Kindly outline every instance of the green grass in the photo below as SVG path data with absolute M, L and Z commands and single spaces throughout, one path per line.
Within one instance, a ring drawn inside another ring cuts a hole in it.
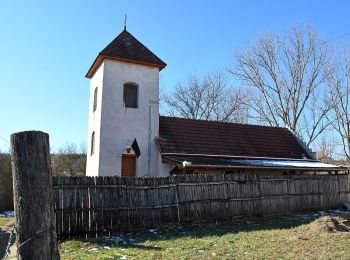
M 156 235 L 149 232 L 124 234 L 119 236 L 119 242 L 102 239 L 78 240 L 65 241 L 59 245 L 61 259 L 119 259 L 124 256 L 130 259 L 259 259 L 350 259 L 350 232 L 324 231 L 317 229 L 320 224 L 314 220 L 318 217 L 305 218 L 301 215 L 293 215 L 288 217 L 259 218 L 241 219 L 228 223 L 182 227 L 178 227 L 157 230 Z

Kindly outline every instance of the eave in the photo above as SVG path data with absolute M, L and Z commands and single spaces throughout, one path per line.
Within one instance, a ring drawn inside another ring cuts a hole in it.
M 140 61 L 127 59 L 115 57 L 107 56 L 99 54 L 93 63 L 89 70 L 85 76 L 87 78 L 92 78 L 92 77 L 100 65 L 103 61 L 105 59 L 116 61 L 118 61 L 128 63 L 142 65 L 146 66 L 155 67 L 159 68 L 160 71 L 167 66 L 165 65 L 167 64 L 162 65 L 156 64 Z
M 198 168 L 207 169 L 239 169 L 262 170 L 273 170 L 319 172 L 349 172 L 349 168 L 344 166 L 339 166 L 322 163 L 316 160 L 298 159 L 293 159 L 285 158 L 287 159 L 275 158 L 255 158 L 251 160 L 253 158 L 245 158 L 241 160 L 244 157 L 236 158 L 231 157 L 205 156 L 204 155 L 191 157 L 187 155 L 178 156 L 166 155 L 162 154 L 162 160 L 167 163 L 171 163 L 181 169 L 185 168 L 188 169 L 200 169 Z

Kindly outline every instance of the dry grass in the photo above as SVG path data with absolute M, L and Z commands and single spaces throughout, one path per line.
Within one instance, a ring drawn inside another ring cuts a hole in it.
M 331 212 L 323 216 L 313 213 L 267 218 L 259 218 L 241 219 L 227 223 L 177 227 L 149 232 L 129 233 L 110 238 L 85 240 L 74 240 L 62 242 L 59 246 L 62 259 L 118 259 L 122 258 L 131 259 L 277 259 L 350 259 L 350 249 L 349 245 L 350 237 L 350 215 L 335 214 Z M 0 218 L 0 229 L 5 230 L 7 226 L 13 223 L 14 218 Z
M 310 223 L 308 227 L 308 231 L 311 235 L 314 234 L 324 234 L 338 232 L 349 232 L 350 230 L 350 217 L 348 216 L 325 216 L 315 220 L 311 223 Z
M 14 223 L 14 217 L 0 217 L 0 230 L 4 230 L 5 229 L 10 225 Z
M 9 235 L 8 233 L 4 233 L 9 229 L 7 228 L 15 222 L 14 217 L 0 217 L 0 257 L 3 257 L 3 255 L 7 246 L 9 237 Z
M 111 239 L 71 240 L 60 244 L 60 251 L 62 259 L 118 259 L 122 258 L 133 259 L 255 259 L 350 259 L 350 246 L 349 217 L 340 215 L 322 216 L 313 213 L 306 215 L 297 214 L 295 215 L 269 218 L 255 218 L 238 220 L 223 224 L 191 226 L 157 230 L 157 232 L 131 233 L 118 236 Z

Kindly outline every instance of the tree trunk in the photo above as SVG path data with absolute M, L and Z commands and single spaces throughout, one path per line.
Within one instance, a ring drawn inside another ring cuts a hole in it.
M 15 211 L 16 219 L 16 229 L 17 249 L 18 259 L 60 259 L 57 245 L 57 237 L 55 229 L 54 215 L 52 197 L 52 182 L 49 147 L 49 137 L 46 133 L 34 131 L 16 133 L 11 135 L 11 144 L 12 166 Z

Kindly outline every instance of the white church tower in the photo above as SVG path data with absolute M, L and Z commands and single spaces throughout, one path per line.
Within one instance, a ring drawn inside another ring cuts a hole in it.
M 167 65 L 128 32 L 125 26 L 123 31 L 105 48 L 99 54 L 93 63 L 86 76 L 90 81 L 89 124 L 88 129 L 87 176 L 158 176 L 159 155 L 155 140 L 159 133 L 159 72 Z

